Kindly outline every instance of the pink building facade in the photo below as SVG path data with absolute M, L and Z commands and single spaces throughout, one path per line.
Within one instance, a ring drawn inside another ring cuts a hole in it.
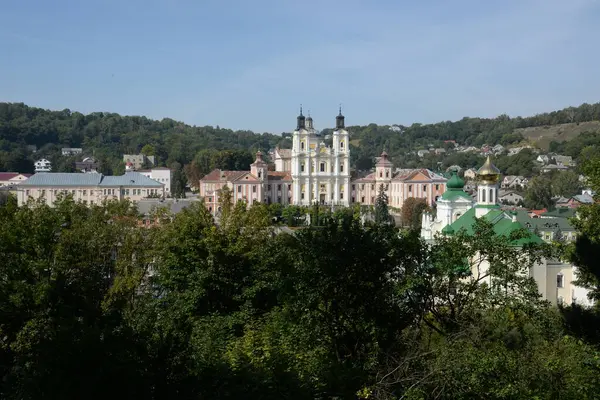
M 233 202 L 243 201 L 249 206 L 257 202 L 270 203 L 278 203 L 283 205 L 300 204 L 301 199 L 295 197 L 293 181 L 290 171 L 268 171 L 268 166 L 262 157 L 262 153 L 258 152 L 255 162 L 251 166 L 250 171 L 228 171 L 216 169 L 200 180 L 200 195 L 209 211 L 215 215 L 219 212 L 219 196 L 224 186 L 228 186 L 232 194 Z M 400 209 L 408 197 L 425 199 L 428 205 L 433 205 L 440 196 L 445 192 L 447 179 L 441 175 L 426 169 L 394 169 L 385 151 L 378 160 L 374 172 L 364 177 L 351 181 L 350 203 L 371 206 L 375 205 L 377 195 L 382 184 L 387 195 L 389 206 L 395 209 Z

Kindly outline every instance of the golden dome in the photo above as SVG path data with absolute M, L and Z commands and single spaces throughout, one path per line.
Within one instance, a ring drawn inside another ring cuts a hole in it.
M 477 177 L 479 180 L 493 182 L 497 182 L 499 179 L 501 174 L 499 170 L 492 162 L 490 156 L 488 156 L 485 162 L 482 166 L 477 172 Z

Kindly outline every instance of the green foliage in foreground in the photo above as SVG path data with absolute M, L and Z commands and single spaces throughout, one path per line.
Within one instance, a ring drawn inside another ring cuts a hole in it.
M 353 212 L 323 213 L 317 226 L 296 230 L 294 235 L 275 233 L 267 205 L 226 207 L 218 226 L 202 206 L 188 208 L 174 217 L 160 211 L 155 216 L 162 224 L 148 229 L 137 225 L 135 209 L 126 203 L 86 207 L 66 199 L 52 209 L 40 204 L 19 208 L 10 200 L 0 210 L 0 399 L 91 399 L 126 398 L 161 399 L 350 399 L 354 398 L 409 399 L 594 399 L 600 389 L 598 338 L 590 328 L 576 337 L 579 314 L 571 312 L 566 326 L 558 311 L 539 299 L 524 271 L 549 249 L 534 247 L 523 249 L 529 256 L 525 262 L 507 239 L 494 238 L 490 226 L 480 220 L 473 238 L 460 233 L 428 247 L 413 233 L 400 233 L 388 224 L 362 224 Z M 489 270 L 480 270 L 478 254 L 492 261 Z

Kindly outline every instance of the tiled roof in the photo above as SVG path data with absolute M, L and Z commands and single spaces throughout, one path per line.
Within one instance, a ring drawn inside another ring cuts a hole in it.
M 229 181 L 233 181 L 238 179 L 250 171 L 231 171 L 225 170 L 215 169 L 201 179 L 203 181 L 222 181 L 220 180 Z
M 291 158 L 291 149 L 277 149 L 277 152 L 281 158 Z
M 98 186 L 103 176 L 102 174 L 65 173 L 57 173 L 45 172 L 43 173 L 36 173 L 27 180 L 19 185 L 22 186 Z
M 487 221 L 492 223 L 495 234 L 507 237 L 512 233 L 521 229 L 527 229 L 523 222 L 526 217 L 529 221 L 534 221 L 534 219 L 528 218 L 525 212 L 525 217 L 519 218 L 518 213 L 516 216 L 517 221 L 513 221 L 511 216 L 499 209 L 491 209 L 488 213 L 483 216 Z M 474 234 L 473 227 L 475 222 L 476 212 L 476 206 L 467 211 L 454 222 L 450 225 L 452 232 L 457 232 L 463 229 L 470 235 Z M 532 232 L 530 227 L 530 235 L 525 238 L 516 240 L 511 244 L 518 246 L 528 243 L 543 243 L 543 240 Z
M 49 173 L 36 173 L 27 180 L 20 184 L 20 186 L 28 186 L 32 187 L 41 186 L 55 186 L 59 187 L 70 186 L 126 186 L 130 187 L 134 186 L 143 187 L 160 187 L 164 185 L 143 175 L 135 172 L 128 172 L 121 176 L 105 176 L 99 173 L 90 174 L 78 173 Z
M 7 181 L 17 176 L 22 175 L 26 177 L 30 177 L 32 175 L 30 174 L 22 174 L 14 172 L 0 172 L 0 181 Z
M 274 181 L 292 181 L 291 173 L 290 172 L 278 171 L 268 171 L 268 177 L 269 181 L 273 180 Z
M 541 215 L 545 217 L 562 218 L 570 218 L 575 216 L 576 214 L 576 210 L 572 208 L 562 207 L 561 207 L 551 211 L 545 212 Z
M 137 204 L 137 208 L 139 213 L 143 215 L 150 214 L 154 209 L 161 208 L 165 208 L 171 212 L 171 213 L 176 214 L 180 212 L 185 208 L 189 207 L 193 204 L 198 202 L 198 200 L 179 199 L 179 200 L 168 199 L 164 200 L 154 199 L 141 199 Z
M 111 186 L 144 187 L 161 187 L 165 185 L 158 182 L 139 173 L 135 172 L 127 172 L 121 176 L 104 176 L 99 185 L 100 186 Z

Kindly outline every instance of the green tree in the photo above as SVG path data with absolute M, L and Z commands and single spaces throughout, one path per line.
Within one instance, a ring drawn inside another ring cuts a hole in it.
M 154 156 L 156 155 L 156 151 L 154 146 L 151 144 L 147 144 L 143 146 L 140 152 L 142 154 L 146 156 Z
M 419 230 L 421 227 L 421 222 L 422 214 L 428 207 L 426 200 L 421 198 L 417 198 L 409 197 L 404 202 L 401 211 L 402 224 L 408 227 L 413 230 Z
M 380 224 L 391 224 L 392 218 L 389 212 L 388 205 L 388 199 L 387 195 L 385 191 L 385 187 L 382 183 L 379 187 L 379 192 L 376 199 L 375 210 L 375 223 Z
M 579 175 L 573 171 L 568 171 L 558 172 L 553 176 L 552 181 L 552 191 L 554 196 L 560 196 L 568 198 L 575 195 L 580 193 L 582 188 L 581 182 L 579 180 Z
M 533 208 L 537 209 L 548 208 L 548 209 L 553 207 L 552 192 L 552 182 L 549 177 L 543 175 L 539 175 L 530 180 L 525 193 L 525 205 L 529 208 Z

